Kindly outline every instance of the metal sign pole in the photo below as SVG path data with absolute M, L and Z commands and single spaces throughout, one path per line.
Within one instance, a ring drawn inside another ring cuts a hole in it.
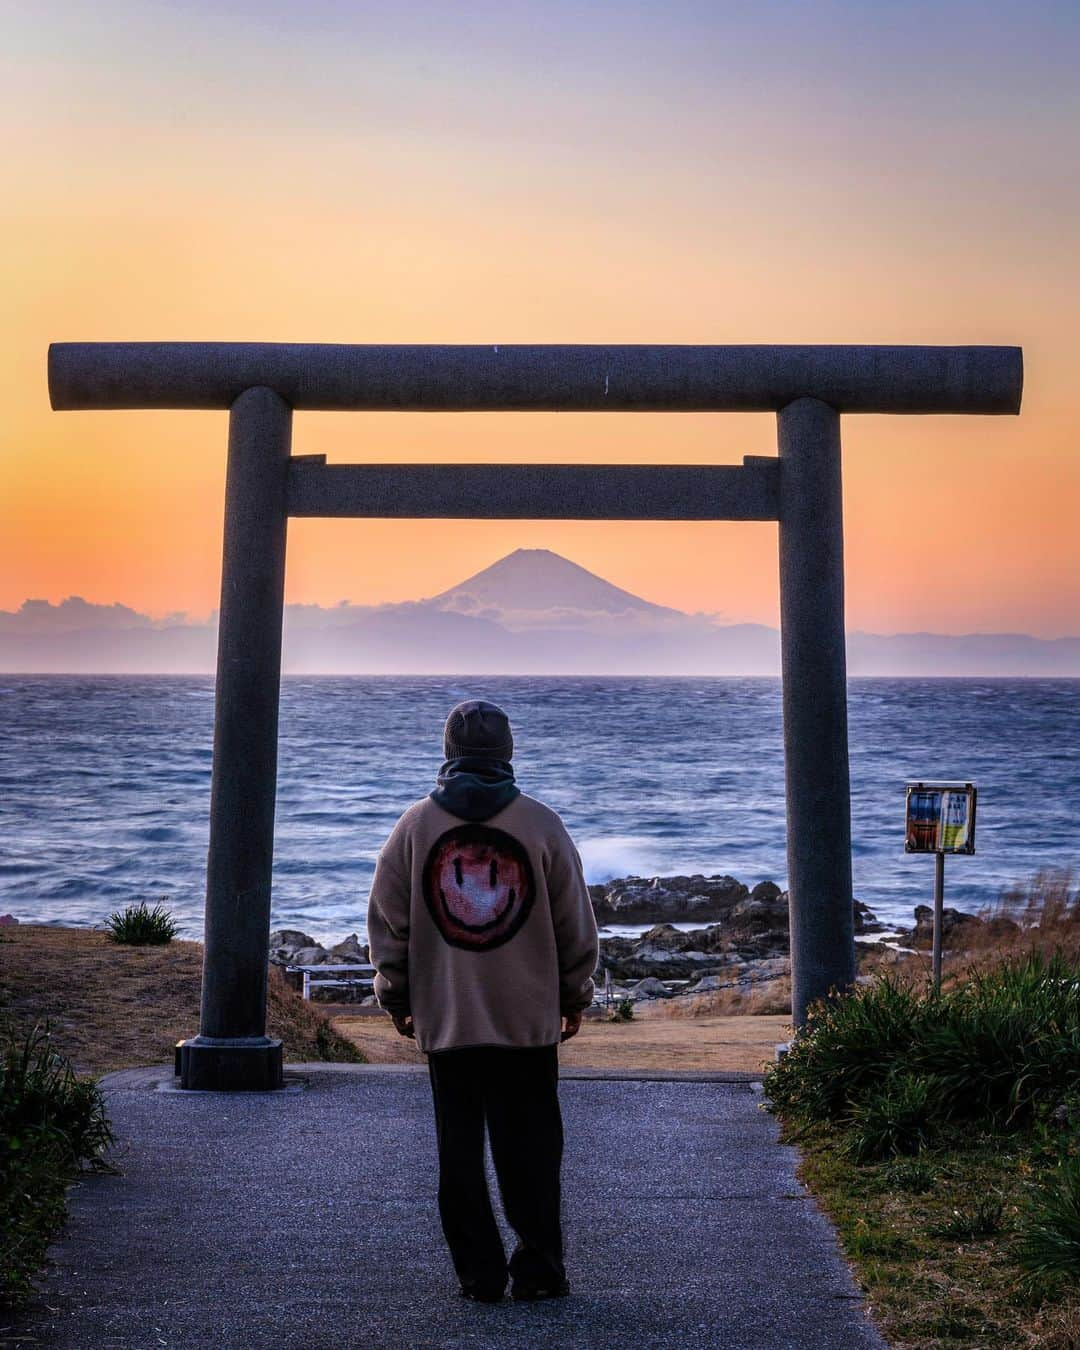
M 935 993 L 940 992 L 942 967 L 942 940 L 944 873 L 945 855 L 943 851 L 937 851 L 935 855 L 935 877 L 933 913 L 932 962 L 933 985 Z
M 932 986 L 935 994 L 940 993 L 942 974 L 944 866 L 946 853 L 973 855 L 975 851 L 976 785 L 970 782 L 929 783 L 922 781 L 908 784 L 906 795 L 905 852 L 910 853 L 935 853 L 935 875 L 932 935 Z

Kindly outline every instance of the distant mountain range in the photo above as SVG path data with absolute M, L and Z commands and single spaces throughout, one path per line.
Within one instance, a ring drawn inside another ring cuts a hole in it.
M 650 603 L 551 551 L 519 549 L 439 595 L 418 601 L 374 606 L 286 606 L 284 668 L 288 674 L 427 673 L 710 675 L 776 675 L 779 671 L 779 633 L 769 625 L 722 625 L 712 618 Z M 94 605 L 74 596 L 58 605 L 30 599 L 16 612 L 0 612 L 0 671 L 47 673 L 212 673 L 215 663 L 216 623 L 192 623 L 180 614 L 158 621 L 120 604 Z M 853 632 L 847 636 L 850 675 L 1080 676 L 1080 638 L 1045 640 L 1021 634 L 938 635 L 925 633 L 887 635 Z

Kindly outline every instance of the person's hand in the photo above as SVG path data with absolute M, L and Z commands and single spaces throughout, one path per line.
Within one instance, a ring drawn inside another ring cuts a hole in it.
M 392 1015 L 392 1020 L 397 1031 L 403 1036 L 411 1039 L 415 1039 L 415 1030 L 412 1015 Z
M 582 1022 L 582 1013 L 580 1010 L 568 1014 L 564 1014 L 562 1018 L 562 1028 L 560 1040 L 564 1042 L 576 1035 L 580 1029 Z

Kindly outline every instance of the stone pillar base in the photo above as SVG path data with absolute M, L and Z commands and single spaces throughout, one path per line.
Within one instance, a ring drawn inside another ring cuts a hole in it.
M 266 1091 L 283 1087 L 283 1050 L 281 1040 L 265 1037 L 237 1038 L 216 1038 L 197 1036 L 178 1043 L 175 1050 L 176 1072 L 184 1089 L 223 1091 Z

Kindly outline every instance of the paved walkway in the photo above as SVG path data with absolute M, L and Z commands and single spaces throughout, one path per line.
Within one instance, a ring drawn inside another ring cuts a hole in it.
M 422 1347 L 711 1347 L 842 1350 L 879 1345 L 828 1226 L 794 1178 L 795 1152 L 776 1143 L 776 1128 L 749 1082 L 565 1078 L 567 1262 L 574 1293 L 567 1299 L 539 1305 L 475 1305 L 459 1298 L 437 1224 L 432 1120 L 426 1073 L 413 1067 L 294 1066 L 308 1084 L 273 1095 L 181 1093 L 162 1070 L 133 1070 L 105 1079 L 123 1176 L 89 1178 L 73 1191 L 68 1235 L 53 1251 L 54 1267 L 23 1335 L 54 1347 L 196 1347 L 231 1348 L 368 1346 L 388 1350 Z

